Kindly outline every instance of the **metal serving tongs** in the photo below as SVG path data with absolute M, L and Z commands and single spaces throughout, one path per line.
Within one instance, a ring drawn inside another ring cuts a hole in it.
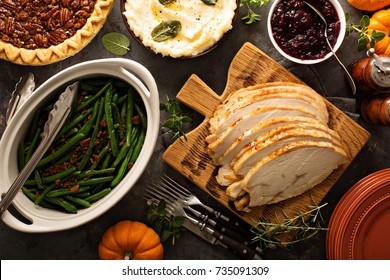
M 8 208 L 17 194 L 24 184 L 55 138 L 71 111 L 79 85 L 79 81 L 75 83 L 67 87 L 64 92 L 60 95 L 58 100 L 54 105 L 52 110 L 49 114 L 48 119 L 44 126 L 44 130 L 42 134 L 42 139 L 39 145 L 25 166 L 19 174 L 7 192 L 2 194 L 2 199 L 0 202 L 0 218 Z
M 29 97 L 34 90 L 35 89 L 35 85 L 34 76 L 32 73 L 28 73 L 20 78 L 20 79 L 16 85 L 14 90 L 12 93 L 11 98 L 9 102 L 8 108 L 6 112 L 6 124 L 8 125 L 9 122 L 18 109 Z

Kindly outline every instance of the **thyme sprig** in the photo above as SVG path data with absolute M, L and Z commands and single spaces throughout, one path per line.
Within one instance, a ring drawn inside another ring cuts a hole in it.
M 368 27 L 370 23 L 370 17 L 364 14 L 360 20 L 359 24 L 351 23 L 347 24 L 346 27 L 346 36 L 354 32 L 358 33 L 359 35 L 358 43 L 357 47 L 358 51 L 361 51 L 367 48 L 367 44 L 369 43 L 370 48 L 373 48 L 377 42 L 381 41 L 385 36 L 385 33 L 374 30 L 369 35 L 368 31 Z M 348 22 L 350 18 L 350 14 L 346 12 L 346 18 L 347 22 Z
M 255 235 L 254 242 L 258 241 L 262 244 L 264 248 L 268 247 L 272 248 L 277 246 L 284 247 L 309 239 L 314 236 L 320 231 L 325 231 L 329 229 L 321 226 L 323 222 L 320 210 L 328 204 L 326 203 L 319 206 L 310 206 L 311 209 L 305 212 L 297 213 L 295 217 L 290 217 L 283 212 L 285 217 L 281 220 L 275 212 L 277 222 L 259 221 L 261 220 L 255 222 L 255 227 L 251 230 Z M 290 240 L 285 240 L 285 236 L 293 233 L 295 233 L 294 238 Z
M 255 12 L 254 9 L 258 8 L 267 4 L 269 0 L 241 0 L 240 3 L 240 7 L 245 6 L 246 6 L 247 10 L 248 10 L 247 15 L 241 18 L 247 24 L 251 24 L 261 19 L 260 15 Z
M 167 215 L 166 208 L 166 203 L 164 200 L 160 200 L 158 204 L 152 203 L 146 207 L 146 214 L 147 218 L 152 224 L 153 228 L 160 237 L 162 243 L 170 238 L 171 238 L 172 245 L 176 245 L 175 244 L 176 239 L 180 237 L 181 233 L 186 230 L 182 226 L 184 222 L 184 217 L 180 216 Z
M 182 136 L 186 141 L 187 139 L 183 126 L 192 122 L 191 118 L 183 114 L 183 113 L 177 100 L 175 99 L 170 99 L 167 95 L 167 101 L 165 104 L 161 103 L 160 105 L 160 109 L 168 113 L 169 115 L 168 119 L 161 125 L 169 130 L 165 133 L 172 133 L 171 139 L 171 143 Z

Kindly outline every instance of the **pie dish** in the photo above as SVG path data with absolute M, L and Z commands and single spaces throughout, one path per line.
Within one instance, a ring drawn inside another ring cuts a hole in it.
M 327 255 L 328 259 L 338 259 L 349 260 L 347 259 L 372 260 L 377 259 L 384 260 L 390 258 L 390 242 L 388 237 L 390 233 L 389 222 L 390 224 L 390 167 L 371 174 L 367 176 L 358 182 L 345 194 L 337 205 L 331 217 L 329 224 L 329 230 L 327 234 Z
M 27 0 L 7 1 L 0 1 L 0 58 L 12 62 L 16 64 L 37 66 L 50 64 L 64 59 L 77 53 L 87 45 L 101 29 L 113 6 L 115 0 L 65 0 L 41 1 Z

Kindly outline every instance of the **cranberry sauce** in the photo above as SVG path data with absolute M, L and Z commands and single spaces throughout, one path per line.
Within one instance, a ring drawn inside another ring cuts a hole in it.
M 325 25 L 319 16 L 301 0 L 282 0 L 276 7 L 271 17 L 272 34 L 279 47 L 286 53 L 293 57 L 306 60 L 323 58 L 330 51 L 325 39 L 324 32 Z M 316 7 L 320 10 L 326 19 L 328 25 L 327 34 L 331 45 L 334 46 L 337 40 L 338 35 L 340 31 L 340 23 L 335 7 L 327 0 L 305 0 Z

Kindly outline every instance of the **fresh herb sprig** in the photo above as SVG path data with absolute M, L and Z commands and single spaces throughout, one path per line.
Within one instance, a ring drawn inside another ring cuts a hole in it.
M 247 24 L 251 24 L 255 22 L 261 20 L 260 15 L 255 12 L 254 9 L 263 6 L 268 3 L 269 0 L 241 0 L 240 3 L 240 7 L 245 6 L 247 6 L 246 7 L 248 11 L 247 15 L 246 15 L 241 19 Z
M 312 206 L 310 210 L 300 213 L 293 217 L 289 217 L 284 213 L 285 218 L 281 219 L 275 214 L 277 222 L 256 221 L 255 226 L 252 230 L 255 235 L 254 241 L 259 241 L 264 248 L 272 248 L 277 246 L 284 247 L 309 239 L 315 235 L 320 231 L 325 231 L 329 229 L 321 226 L 323 220 L 320 211 L 328 203 L 318 206 Z M 285 240 L 286 236 L 291 234 L 295 233 L 293 240 Z
M 182 136 L 186 141 L 187 139 L 186 134 L 185 134 L 183 126 L 192 122 L 191 118 L 183 114 L 183 113 L 177 100 L 175 99 L 170 99 L 167 95 L 167 101 L 165 104 L 161 103 L 160 105 L 160 109 L 168 113 L 170 117 L 161 125 L 169 130 L 165 133 L 172 133 L 171 139 L 171 143 Z
M 369 42 L 370 49 L 371 48 L 373 48 L 377 42 L 381 41 L 385 36 L 385 33 L 376 31 L 377 30 L 373 30 L 371 34 L 368 33 L 368 27 L 370 23 L 370 17 L 364 14 L 360 20 L 359 24 L 351 23 L 347 24 L 346 27 L 346 36 L 356 31 L 359 35 L 358 43 L 357 47 L 358 51 L 362 51 L 362 50 L 366 49 L 367 43 Z M 350 14 L 346 12 L 346 18 L 347 22 L 348 22 L 350 18 Z
M 160 200 L 158 204 L 151 203 L 151 204 L 147 206 L 146 211 L 147 219 L 153 223 L 153 228 L 160 237 L 161 241 L 163 242 L 171 238 L 172 245 L 176 245 L 175 244 L 176 239 L 180 237 L 181 233 L 186 230 L 182 226 L 184 222 L 184 217 L 180 216 L 167 215 L 166 210 L 166 203 L 164 200 Z

